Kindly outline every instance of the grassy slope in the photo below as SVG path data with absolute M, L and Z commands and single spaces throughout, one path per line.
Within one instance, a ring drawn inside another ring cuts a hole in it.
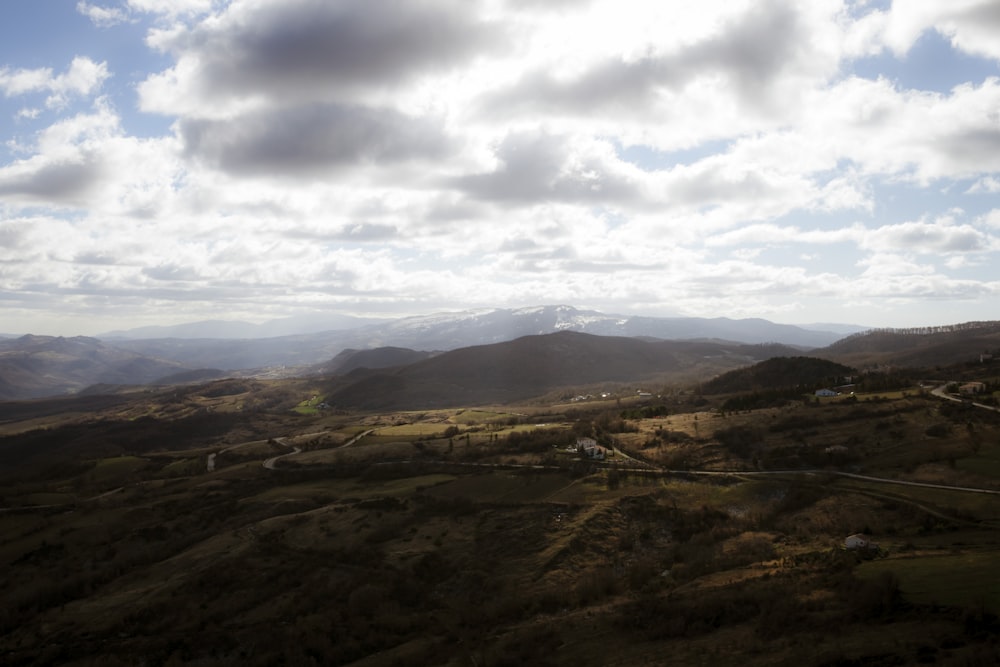
M 287 664 L 661 664 L 668 655 L 672 664 L 834 664 L 849 661 L 996 661 L 990 634 L 1000 629 L 981 606 L 997 611 L 995 594 L 974 595 L 976 579 L 997 578 L 995 505 L 967 494 L 835 479 L 660 476 L 595 468 L 562 451 L 513 451 L 484 430 L 469 440 L 421 440 L 458 421 L 463 430 L 496 423 L 500 414 L 456 411 L 424 415 L 425 423 L 404 424 L 406 416 L 276 418 L 266 413 L 248 414 L 233 430 L 195 437 L 201 447 L 91 459 L 82 470 L 56 469 L 48 478 L 10 484 L 1 490 L 7 506 L 69 502 L 65 510 L 0 512 L 0 560 L 6 604 L 0 614 L 0 654 L 5 664 L 130 664 L 140 657 L 154 664 L 194 663 Z M 641 421 L 637 433 L 613 436 L 637 446 L 666 427 L 689 438 L 643 448 L 644 456 L 666 460 L 685 447 L 691 465 L 750 463 L 741 453 L 728 450 L 713 434 L 737 425 L 758 430 L 763 461 L 787 462 L 801 435 L 815 448 L 857 436 L 859 455 L 851 464 L 869 473 L 917 475 L 937 457 L 972 447 L 968 429 L 954 429 L 948 439 L 926 437 L 926 428 L 943 420 L 964 424 L 970 414 L 943 414 L 929 398 L 909 397 L 895 401 L 798 407 L 723 417 L 707 412 Z M 299 461 L 321 463 L 316 470 L 263 471 L 259 461 L 285 449 L 262 439 L 219 455 L 213 474 L 200 465 L 209 452 L 232 447 L 239 434 L 267 432 L 313 447 Z M 873 533 L 891 556 L 867 564 L 838 548 L 846 534 L 863 529 Z M 465 468 L 439 460 L 472 463 L 520 461 L 566 466 L 564 470 Z M 977 416 L 975 430 L 984 442 L 996 442 L 996 423 Z M 344 450 L 331 449 L 368 427 L 386 430 Z M 888 447 L 889 431 L 901 431 L 906 447 Z M 930 598 L 957 609 L 923 606 Z M 943 474 L 967 474 L 945 465 Z

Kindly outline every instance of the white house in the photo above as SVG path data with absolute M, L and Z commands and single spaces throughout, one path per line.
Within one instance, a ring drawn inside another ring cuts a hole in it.
M 577 451 L 585 454 L 588 458 L 602 460 L 605 458 L 605 448 L 597 444 L 596 440 L 589 438 L 577 438 Z
M 844 542 L 845 548 L 849 550 L 874 549 L 878 549 L 877 543 L 872 542 L 869 536 L 858 532 L 847 537 Z
M 818 397 L 833 397 L 838 395 L 838 393 L 830 389 L 824 388 L 815 391 L 815 395 Z

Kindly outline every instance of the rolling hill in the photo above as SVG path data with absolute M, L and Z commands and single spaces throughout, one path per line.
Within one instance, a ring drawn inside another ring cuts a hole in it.
M 905 367 L 932 367 L 976 361 L 984 354 L 994 354 L 1000 351 L 1000 321 L 982 321 L 939 327 L 929 327 L 906 329 L 878 329 L 849 336 L 811 354 L 855 367 L 890 365 Z
M 17 338 L 0 340 L 0 400 L 13 400 L 73 393 L 95 384 L 120 385 L 148 383 L 162 377 L 185 369 L 181 364 L 154 358 L 109 346 L 94 338 L 78 337 L 71 338 L 27 335 Z
M 820 384 L 838 384 L 842 382 L 839 378 L 853 374 L 853 370 L 847 366 L 823 359 L 811 357 L 798 356 L 796 357 L 777 357 L 765 360 L 746 368 L 736 369 L 723 374 L 702 385 L 702 392 L 709 394 L 722 394 L 742 392 L 761 391 L 801 387 L 810 388 Z
M 754 363 L 779 351 L 787 355 L 793 348 L 687 341 L 650 341 L 633 338 L 601 336 L 566 331 L 554 334 L 527 336 L 508 342 L 463 348 L 447 352 L 401 367 L 379 371 L 358 369 L 331 385 L 326 401 L 339 407 L 371 409 L 420 409 L 465 404 L 501 403 L 534 397 L 559 388 L 623 382 L 643 383 L 695 378 Z
M 407 365 L 433 356 L 434 353 L 390 346 L 366 350 L 349 349 L 345 350 L 329 361 L 309 370 L 318 374 L 345 374 L 360 368 L 376 369 Z

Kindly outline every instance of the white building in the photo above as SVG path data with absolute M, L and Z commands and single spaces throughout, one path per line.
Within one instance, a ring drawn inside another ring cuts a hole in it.
M 878 544 L 871 541 L 870 537 L 861 533 L 857 533 L 847 537 L 844 542 L 845 548 L 849 550 L 878 549 Z

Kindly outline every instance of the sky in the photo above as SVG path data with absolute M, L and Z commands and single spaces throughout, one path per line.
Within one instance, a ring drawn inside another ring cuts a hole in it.
M 210 319 L 259 321 L 319 313 L 387 317 L 477 308 L 564 304 L 622 314 L 768 319 L 788 323 L 832 322 L 905 328 L 1000 318 L 1000 4 L 994 0 L 479 0 L 5 0 L 0 15 L 0 332 L 70 335 Z

